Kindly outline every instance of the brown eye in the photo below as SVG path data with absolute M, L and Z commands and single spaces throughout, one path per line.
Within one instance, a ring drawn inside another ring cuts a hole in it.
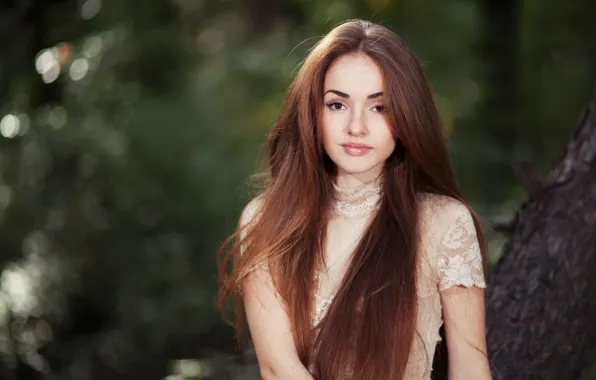
M 336 110 L 340 110 L 345 106 L 341 103 L 337 102 L 329 102 L 331 103 L 327 103 L 327 107 L 331 110 L 335 111 Z

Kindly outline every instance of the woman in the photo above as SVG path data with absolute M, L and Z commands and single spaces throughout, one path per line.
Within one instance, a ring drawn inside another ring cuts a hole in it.
M 336 27 L 311 50 L 290 87 L 278 120 L 268 139 L 268 180 L 261 193 L 244 208 L 237 232 L 226 241 L 220 252 L 220 307 L 230 295 L 236 302 L 236 326 L 240 329 L 246 316 L 263 379 L 336 379 L 426 379 L 443 377 L 436 369 L 431 373 L 437 344 L 442 341 L 439 331 L 443 324 L 448 352 L 448 379 L 491 379 L 486 353 L 484 316 L 485 252 L 479 219 L 465 201 L 456 183 L 441 130 L 440 119 L 419 62 L 400 38 L 384 27 L 356 19 Z M 236 244 L 225 254 L 223 248 L 237 237 Z

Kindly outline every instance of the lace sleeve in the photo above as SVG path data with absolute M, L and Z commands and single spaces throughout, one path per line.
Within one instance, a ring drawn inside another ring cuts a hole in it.
M 476 286 L 482 288 L 486 287 L 484 275 L 482 258 L 474 224 L 472 217 L 468 209 L 461 205 L 462 209 L 443 237 L 439 250 L 438 266 L 439 290 L 445 290 L 456 285 L 462 285 L 466 287 Z

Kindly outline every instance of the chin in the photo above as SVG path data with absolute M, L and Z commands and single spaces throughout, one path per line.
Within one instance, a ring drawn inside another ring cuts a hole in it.
M 372 170 L 376 167 L 378 166 L 378 164 L 364 163 L 360 164 L 356 164 L 352 163 L 348 164 L 336 163 L 336 164 L 341 170 L 342 171 L 349 174 L 359 174 L 366 173 Z

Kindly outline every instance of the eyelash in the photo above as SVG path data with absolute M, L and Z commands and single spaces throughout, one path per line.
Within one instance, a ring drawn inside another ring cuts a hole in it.
M 344 104 L 340 102 L 336 101 L 332 101 L 328 103 L 326 103 L 327 108 L 331 110 L 332 111 L 338 111 L 342 109 L 334 109 L 333 106 L 338 104 L 342 106 L 344 106 Z M 381 104 L 378 104 L 373 107 L 373 108 L 377 108 L 380 113 L 384 112 L 385 108 L 385 106 Z

